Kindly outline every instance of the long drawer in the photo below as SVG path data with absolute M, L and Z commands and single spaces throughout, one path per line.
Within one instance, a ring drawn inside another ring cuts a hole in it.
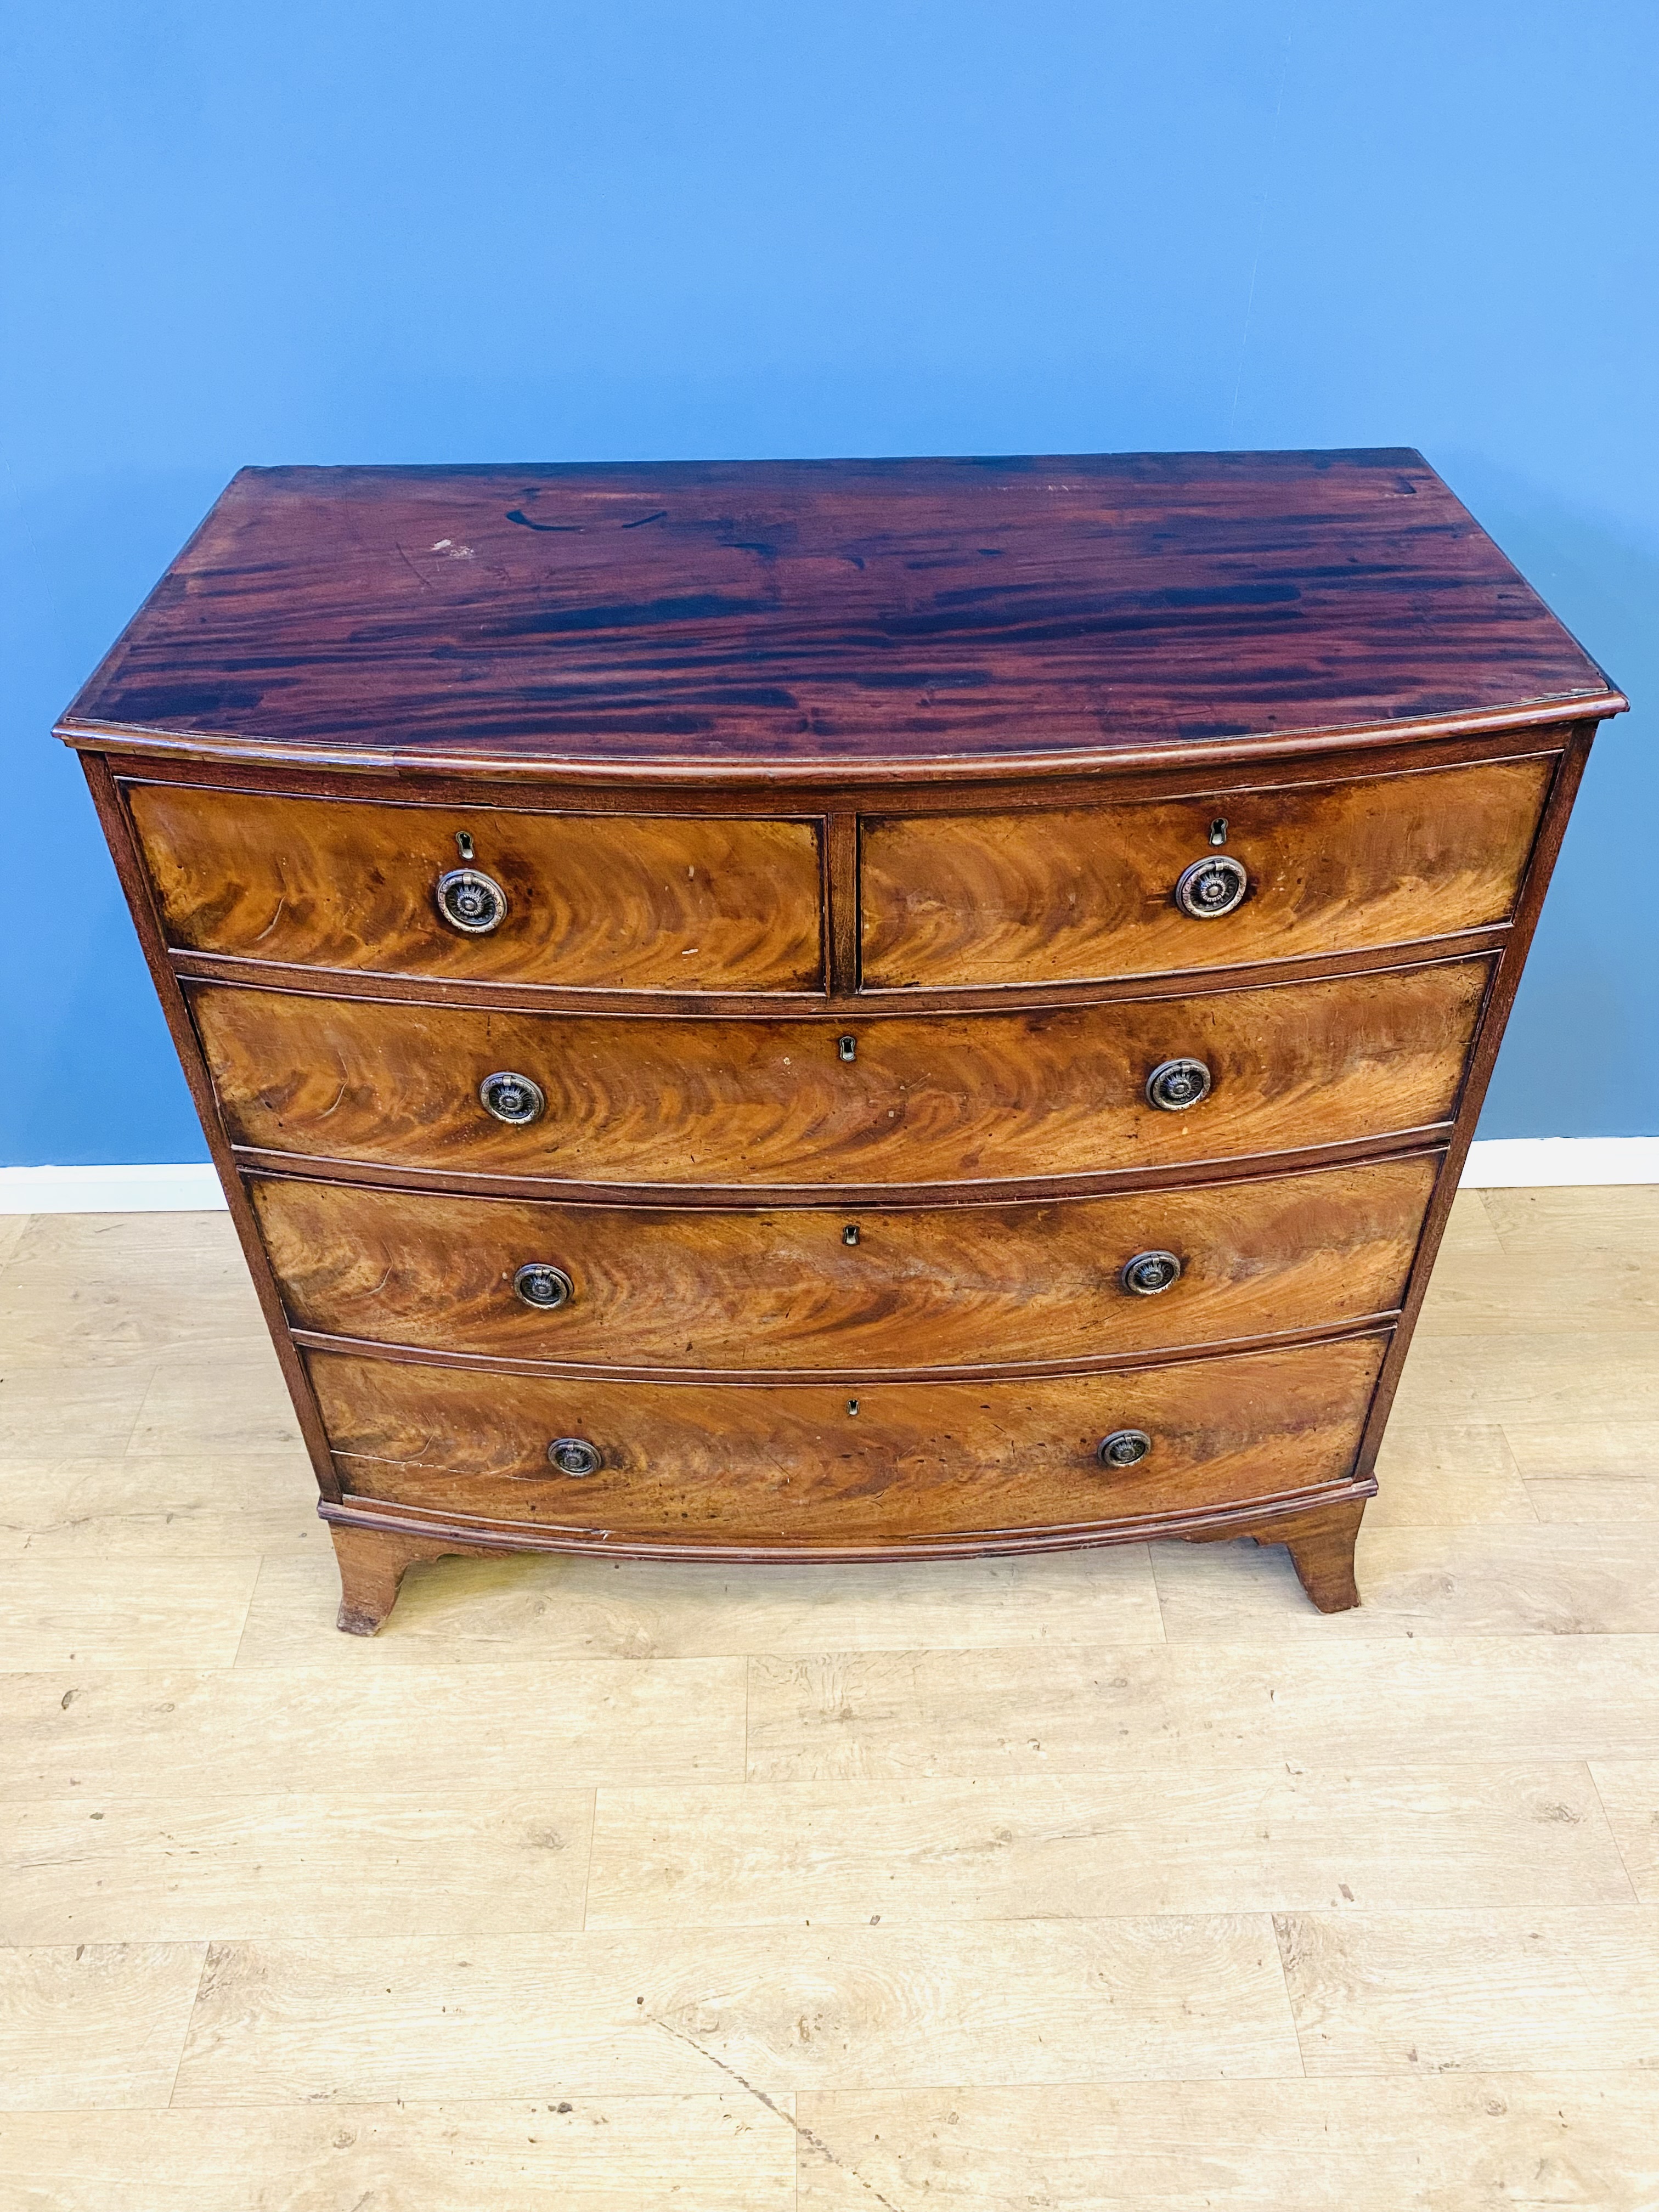
M 192 989 L 195 1016 L 227 1127 L 236 1143 L 269 1152 L 406 1169 L 592 1183 L 799 1189 L 957 1183 L 1145 1170 L 1359 1139 L 1443 1123 L 1451 1115 L 1489 970 L 1474 958 L 1314 983 L 1012 1013 L 866 1018 L 845 1033 L 830 1023 L 525 1014 L 319 997 L 208 984 Z M 1171 1111 L 1150 1103 L 1149 1081 L 1178 1060 L 1194 1061 L 1210 1083 L 1207 1096 Z M 529 1122 L 503 1122 L 483 1103 L 503 1073 L 523 1079 L 507 1103 L 535 1112 Z
M 672 1545 L 769 1548 L 902 1546 L 907 1540 L 1106 1525 L 1139 1516 L 1190 1512 L 1334 1484 L 1348 1476 L 1385 1345 L 1381 1335 L 1291 1350 L 1218 1357 L 1167 1366 L 1031 1382 L 881 1382 L 853 1395 L 826 1385 L 625 1383 L 498 1375 L 313 1352 L 309 1361 L 346 1496 L 476 1521 Z M 589 1474 L 562 1474 L 548 1457 L 550 1444 L 588 1446 L 600 1462 Z M 1127 1465 L 1102 1464 L 1102 1443 L 1127 1436 L 1146 1439 L 1145 1455 Z
M 1554 767 L 1547 754 L 1396 776 L 1073 809 L 869 818 L 861 824 L 861 980 L 866 988 L 981 987 L 1118 977 L 1212 968 L 1395 945 L 1505 921 L 1513 910 Z
M 821 866 L 816 823 L 805 820 L 537 812 L 476 806 L 401 805 L 143 783 L 128 788 L 128 802 L 171 944 L 186 949 L 333 970 L 616 989 L 821 992 Z
M 1416 1157 L 1246 1182 L 1005 1206 L 746 1212 L 505 1201 L 260 1176 L 249 1186 L 290 1318 L 298 1328 L 336 1336 L 491 1358 L 674 1370 L 872 1372 L 1091 1361 L 1355 1322 L 1398 1308 L 1439 1157 Z

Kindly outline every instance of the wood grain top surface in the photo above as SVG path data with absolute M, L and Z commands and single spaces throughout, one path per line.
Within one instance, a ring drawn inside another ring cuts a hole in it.
M 58 726 L 70 743 L 114 736 L 166 752 L 340 765 L 478 767 L 635 777 L 917 775 L 944 761 L 968 768 L 1068 767 L 1352 734 L 1587 718 L 1620 710 L 1624 700 L 1419 453 L 1404 448 L 1323 452 L 508 467 L 246 469 L 238 475 Z

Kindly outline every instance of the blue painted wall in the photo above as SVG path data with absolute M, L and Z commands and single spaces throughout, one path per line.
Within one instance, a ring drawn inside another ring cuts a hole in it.
M 1600 742 L 1486 1111 L 1486 1135 L 1640 1133 L 1659 1129 L 1655 612 L 1659 606 L 1659 11 L 1651 0 L 835 0 L 811 8 L 761 0 L 286 0 L 276 6 L 54 0 L 13 12 L 0 49 L 5 204 L 3 706 L 6 984 L 0 1161 L 84 1163 L 201 1158 L 204 1152 L 76 772 L 46 729 L 226 479 L 242 463 L 744 456 L 1386 444 L 1419 445 L 1638 705 Z

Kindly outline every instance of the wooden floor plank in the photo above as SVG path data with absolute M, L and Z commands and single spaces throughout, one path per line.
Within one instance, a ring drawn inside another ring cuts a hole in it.
M 1570 1423 L 1505 1421 L 1504 1432 L 1539 1519 L 1549 1522 L 1589 1521 L 1616 1526 L 1659 1519 L 1659 1419 L 1641 1420 L 1587 1414 Z M 1650 1531 L 1626 1540 L 1639 1542 L 1650 1559 L 1659 1538 Z
M 78 1369 L 153 1360 L 162 1353 L 196 1358 L 268 1356 L 269 1341 L 249 1274 L 228 1215 L 38 1216 L 0 1273 L 0 1336 L 9 1365 Z
M 1595 1251 L 1594 1267 L 1584 1264 L 1590 1254 L 1499 1249 L 1489 1254 L 1443 1248 L 1422 1311 L 1421 1327 L 1434 1336 L 1504 1334 L 1510 1331 L 1573 1332 L 1583 1336 L 1619 1338 L 1659 1327 L 1659 1281 L 1627 1231 L 1617 1248 Z M 1571 1277 L 1571 1291 L 1564 1296 L 1563 1276 Z
M 1659 1634 L 1659 1554 L 1653 1541 L 1634 1540 L 1624 1527 L 1595 1524 L 1487 1524 L 1442 1529 L 1375 1528 L 1363 1525 L 1356 1564 L 1363 1604 L 1346 1613 L 1325 1617 L 1297 1601 L 1300 1586 L 1283 1547 L 1154 1546 L 1153 1559 L 1166 1635 L 1171 1642 L 1203 1641 L 1228 1644 L 1265 1638 L 1276 1643 L 1306 1635 L 1329 1644 L 1386 1636 Z
M 1441 1528 L 1534 1521 L 1538 1516 L 1503 1429 L 1495 1424 L 1419 1428 L 1403 1419 L 1389 1425 L 1376 1468 L 1380 1493 L 1367 1506 L 1363 1526 L 1367 1534 L 1383 1528 L 1413 1527 Z
M 0 1528 L 24 1536 L 62 1524 L 75 1479 L 72 1469 L 108 1468 L 128 1504 L 143 1502 L 133 1498 L 134 1486 L 118 1453 L 104 1458 L 75 1459 L 60 1454 L 47 1454 L 36 1458 L 9 1457 L 0 1461 Z M 231 1550 L 248 1547 L 232 1546 Z
M 291 1449 L 267 1454 L 192 1455 L 134 1462 L 120 1458 L 70 1458 L 13 1463 L 0 1469 L 0 1525 L 27 1531 L 31 1554 L 79 1561 L 84 1573 L 100 1563 L 141 1558 L 178 1560 L 256 1553 L 264 1555 L 313 1552 L 331 1574 L 332 1555 L 325 1528 L 317 1516 L 313 1473 L 303 1455 Z
M 570 1930 L 581 1926 L 592 1807 L 592 1792 L 549 1787 L 503 1796 L 460 1789 L 441 1795 L 387 1796 L 343 1788 L 337 1796 L 284 1792 L 207 1802 L 90 1797 L 83 1788 L 61 1798 L 0 1805 L 0 1942 L 15 1945 L 347 1936 Z
M 1641 1760 L 1598 1761 L 1589 1769 L 1637 1897 L 1646 1905 L 1659 1905 L 1659 1756 Z
M 380 1638 L 337 1635 L 336 1576 L 292 1422 L 225 1216 L 38 1217 L 0 1235 L 0 1555 L 6 1559 L 0 1806 L 0 2212 L 418 2212 L 484 2203 L 589 2212 L 1472 2212 L 1525 2202 L 1654 2212 L 1659 2197 L 1659 1193 L 1461 1193 L 1383 1455 L 1362 1543 L 1358 1614 L 1317 1616 L 1277 1550 L 1227 1544 L 848 1570 L 720 1570 L 586 1559 L 455 1560 L 415 1570 Z
M 1652 1637 L 1376 1638 L 1339 1643 L 1296 1636 L 1277 1644 L 1124 1648 L 846 1655 L 751 1662 L 748 1736 L 750 1778 L 770 1781 L 1139 1771 L 1284 1762 L 1307 1768 L 1409 1765 L 1431 1752 L 1440 1764 L 1647 1756 L 1659 1735 L 1659 1639 Z
M 206 1954 L 203 1943 L 125 1944 L 0 1949 L 0 2110 L 48 2112 L 89 2106 L 116 2110 L 167 2104 Z
M 273 1352 L 268 1344 L 234 1356 L 210 1360 L 199 1354 L 169 1353 L 156 1363 L 126 1446 L 128 1458 L 177 1457 L 210 1453 L 263 1454 L 299 1448 L 301 1438 L 292 1405 Z
M 1481 1193 L 1484 1209 L 1505 1255 L 1529 1261 L 1535 1270 L 1565 1285 L 1581 1281 L 1586 1256 L 1618 1262 L 1648 1261 L 1659 1244 L 1659 1185 L 1626 1185 L 1492 1188 Z M 1464 1194 L 1461 1193 L 1455 1211 L 1462 1212 Z
M 1136 1546 L 1080 1553 L 835 1567 L 802 1565 L 752 1569 L 576 1558 L 450 1559 L 410 1571 L 386 1627 L 368 1644 L 342 1639 L 333 1627 L 339 1589 L 331 1559 L 323 1555 L 266 1560 L 237 1662 L 243 1666 L 324 1665 L 356 1680 L 366 1667 L 494 1664 L 538 1656 L 723 1656 L 861 1649 L 1162 1641 L 1163 1631 L 1146 1547 Z
M 599 1791 L 588 1893 L 587 1927 L 863 1924 L 924 1926 L 965 1920 L 1290 1910 L 1632 1902 L 1633 1893 L 1601 1801 L 1582 1764 L 1342 1772 L 1273 1770 L 1161 1774 L 1154 1788 L 1088 1774 L 962 1781 Z
M 0 1382 L 0 1484 L 3 1483 L 3 1463 L 13 1459 L 36 1464 L 43 1459 L 74 1456 L 120 1456 L 129 1443 L 155 1371 L 154 1361 L 83 1370 L 6 1366 Z
M 1659 1520 L 1659 1477 L 1540 1478 L 1528 1481 L 1527 1491 L 1540 1522 L 1553 1524 L 1585 1521 L 1625 1528 L 1628 1540 L 1659 1541 L 1650 1530 L 1637 1540 L 1630 1524 Z
M 1277 1923 L 1306 2069 L 1309 2075 L 1659 2068 L 1659 1908 L 1632 1905 L 1580 1910 L 1455 1911 L 1427 1914 L 1291 1914 Z
M 1257 1916 L 990 1923 L 915 1931 L 871 1928 L 604 1932 L 573 1936 L 213 1945 L 173 2094 L 180 2106 L 423 2098 L 441 2081 L 445 2097 L 508 2098 L 540 2094 L 705 2093 L 738 2081 L 770 2094 L 803 2088 L 1158 2077 L 1274 2076 L 1301 2072 L 1270 1918 Z
M 167 1663 L 228 1667 L 234 1657 L 260 1566 L 257 1553 L 229 1558 L 155 1557 L 123 1559 L 118 1574 L 107 1577 L 89 1576 L 80 1559 L 39 1555 L 25 1544 L 9 1565 L 0 1593 L 0 1673 L 69 1666 L 147 1668 Z
M 474 1669 L 368 1671 L 348 1698 L 331 1672 L 241 1669 L 107 1672 L 72 1666 L 7 1681 L 8 1722 L 0 1733 L 0 1796 L 175 1798 L 180 1802 L 257 1795 L 279 1784 L 299 1792 L 451 1793 L 460 1776 L 470 1788 L 509 1792 L 541 1776 L 560 1790 L 592 1788 L 600 1780 L 632 1784 L 740 1778 L 743 1765 L 744 1686 L 742 1661 L 689 1660 L 668 1662 L 571 1661 L 499 1668 L 483 1701 Z
M 1480 1336 L 1501 1340 L 1522 1332 L 1622 1333 L 1659 1327 L 1659 1279 L 1644 1264 L 1628 1230 L 1643 1209 L 1625 1212 L 1626 1228 L 1608 1237 L 1612 1224 L 1605 1200 L 1619 1194 L 1581 1190 L 1563 1194 L 1463 1189 L 1454 1201 L 1418 1326 L 1418 1346 L 1441 1337 Z M 1565 1195 L 1570 1204 L 1532 1214 L 1525 1201 Z M 1589 1271 L 1581 1264 L 1587 1244 L 1595 1246 L 1601 1264 Z
M 1441 1248 L 1442 1256 L 1500 1257 L 1504 1249 L 1494 1222 L 1485 1201 L 1486 1194 L 1474 1187 L 1460 1188 L 1454 1196 L 1443 1235 Z
M 1650 2212 L 1659 2198 L 1659 2076 L 1571 2073 L 1553 2076 L 1513 2075 L 1255 2082 L 1074 2084 L 1060 2108 L 1047 2088 L 812 2093 L 796 2100 L 802 2139 L 799 2212 L 1480 2212 L 1501 2207 L 1575 2206 L 1602 2212 Z
M 1431 1325 L 1418 1334 L 1405 1364 L 1395 1413 L 1417 1428 L 1437 1422 L 1462 1427 L 1498 1420 L 1512 1440 L 1515 1424 L 1571 1425 L 1593 1409 L 1619 1407 L 1622 1419 L 1659 1421 L 1659 1328 L 1620 1333 L 1500 1329 L 1483 1334 L 1439 1334 Z
M 27 2116 L 0 2119 L 0 2208 L 9 2212 L 795 2212 L 797 2139 L 788 2097 L 774 2098 L 772 2107 L 732 2087 L 726 2094 L 624 2098 L 565 2097 L 553 2083 L 532 2102 L 245 2107 L 233 2110 Z
M 183 1275 L 217 1263 L 239 1250 L 234 1231 L 227 1211 L 198 1209 L 101 1212 L 43 1212 L 27 1217 L 25 1231 L 10 1256 L 33 1276 L 119 1284 L 135 1302 L 141 1302 L 157 1272 Z

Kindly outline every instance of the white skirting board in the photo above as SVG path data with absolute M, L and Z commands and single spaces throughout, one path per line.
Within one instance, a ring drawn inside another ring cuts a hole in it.
M 1659 1136 L 1638 1137 L 1486 1140 L 1472 1144 L 1461 1181 L 1465 1187 L 1495 1188 L 1659 1184 Z
M 0 1214 L 222 1210 L 225 1202 L 213 1167 L 205 1164 L 0 1168 Z M 1627 1138 L 1509 1139 L 1477 1142 L 1472 1146 L 1462 1180 L 1465 1186 L 1483 1188 L 1659 1184 L 1659 1135 Z
M 216 1172 L 210 1163 L 170 1164 L 10 1167 L 0 1168 L 0 1214 L 154 1212 L 222 1210 L 226 1204 Z

